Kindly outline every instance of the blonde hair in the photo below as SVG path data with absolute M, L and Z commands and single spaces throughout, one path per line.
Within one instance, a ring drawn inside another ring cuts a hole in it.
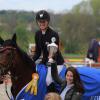
M 46 95 L 44 100 L 61 100 L 61 98 L 59 94 L 53 92 L 46 94 Z

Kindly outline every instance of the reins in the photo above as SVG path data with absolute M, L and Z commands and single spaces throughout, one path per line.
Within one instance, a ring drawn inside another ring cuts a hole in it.
M 7 49 L 11 49 L 10 57 L 9 57 L 7 65 L 5 65 L 6 66 L 6 70 L 9 70 L 12 65 L 13 67 L 13 63 L 14 53 L 15 48 L 10 47 L 6 47 L 2 49 L 1 48 L 0 52 L 2 52 L 6 50 Z M 5 90 L 7 95 L 9 99 L 10 100 L 11 100 L 11 99 L 8 93 L 7 88 L 7 83 L 5 83 Z M 5 74 L 3 67 L 2 70 L 2 74 L 4 74 L 5 76 L 6 72 Z M 7 74 L 12 77 L 12 75 L 8 73 Z M 2 65 L 4 66 L 3 64 Z
M 11 53 L 10 58 L 7 65 L 8 70 L 12 65 L 13 67 L 13 61 L 14 55 L 14 51 L 15 47 L 14 50 L 12 47 L 11 49 Z M 5 90 L 7 95 L 9 99 L 10 100 L 11 100 L 11 99 L 8 93 L 7 88 L 7 84 L 5 84 Z M 12 75 L 8 73 L 11 77 L 12 77 Z
M 7 88 L 7 84 L 5 82 L 5 89 L 7 96 L 9 99 L 10 100 L 11 100 L 11 99 L 8 93 Z

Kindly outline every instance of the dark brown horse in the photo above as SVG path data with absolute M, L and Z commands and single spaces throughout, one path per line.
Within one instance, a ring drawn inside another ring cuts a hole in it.
M 12 94 L 14 97 L 15 98 L 16 96 L 22 88 L 30 82 L 32 78 L 32 74 L 36 72 L 36 67 L 34 62 L 32 60 L 27 54 L 28 53 L 26 53 L 19 48 L 16 42 L 16 34 L 14 34 L 12 38 L 12 39 L 5 40 L 5 42 L 1 37 L 0 40 L 0 45 L 1 43 L 0 50 L 0 77 L 2 77 L 2 76 L 7 74 L 9 72 L 11 73 L 11 77 L 12 85 L 11 90 Z M 54 63 L 50 63 L 51 70 L 51 74 L 54 81 L 55 81 L 59 84 L 63 83 L 61 82 L 63 81 L 59 78 L 57 69 L 56 62 L 52 62 Z M 41 85 L 41 83 L 43 84 L 43 81 L 45 85 L 45 81 L 46 79 L 45 78 L 47 74 L 46 73 L 47 67 L 44 65 L 43 67 L 45 66 L 45 68 L 43 68 L 39 71 L 38 71 L 39 77 L 40 75 L 39 80 L 40 80 L 38 86 L 42 86 Z M 49 84 L 51 85 L 47 87 L 47 91 L 50 92 L 52 91 L 55 92 L 57 91 L 54 84 L 52 83 L 53 84 Z M 44 91 L 39 87 L 39 89 L 38 96 L 40 92 Z M 42 85 L 43 88 L 44 85 Z M 38 70 L 39 70 L 39 68 L 37 69 Z M 37 97 L 36 100 L 38 97 L 37 95 Z
M 18 46 L 16 42 L 16 34 L 14 34 L 12 38 L 13 39 L 5 40 L 4 42 L 4 40 L 0 38 L 1 45 L 0 48 L 0 76 L 2 76 L 8 73 L 9 70 L 11 74 L 12 85 L 11 90 L 11 91 L 14 97 L 16 97 L 16 96 L 18 93 L 22 88 L 23 87 L 29 82 L 31 81 L 32 77 L 32 73 L 36 72 L 35 68 L 35 64 L 34 63 L 26 53 L 21 50 Z

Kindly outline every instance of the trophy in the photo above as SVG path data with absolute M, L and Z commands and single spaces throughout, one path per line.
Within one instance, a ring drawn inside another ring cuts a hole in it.
M 52 43 L 48 44 L 47 47 L 49 54 L 48 58 L 49 58 L 48 62 L 53 62 L 54 61 L 53 58 L 58 49 L 58 47 L 54 42 L 53 40 Z
M 63 82 L 62 79 L 59 76 L 58 74 L 57 64 L 56 61 L 53 58 L 57 51 L 58 49 L 58 45 L 55 42 L 56 41 L 56 38 L 54 37 L 51 38 L 51 43 L 47 45 L 47 50 L 48 50 L 49 54 L 48 58 L 49 59 L 47 63 L 47 66 L 48 66 L 48 73 L 47 73 L 47 78 L 46 79 L 47 84 L 49 83 L 49 84 L 52 83 L 52 80 L 51 79 L 52 78 L 56 83 L 60 84 L 61 86 L 62 82 Z M 50 77 L 52 77 L 50 78 Z M 51 74 L 50 74 L 51 73 Z

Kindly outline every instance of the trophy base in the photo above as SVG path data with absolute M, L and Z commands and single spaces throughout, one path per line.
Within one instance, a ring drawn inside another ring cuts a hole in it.
M 47 61 L 51 63 L 55 61 L 51 58 Z
M 52 59 L 51 60 L 49 59 L 48 63 L 47 61 L 47 66 L 50 67 L 51 67 L 52 64 L 56 62 Z

